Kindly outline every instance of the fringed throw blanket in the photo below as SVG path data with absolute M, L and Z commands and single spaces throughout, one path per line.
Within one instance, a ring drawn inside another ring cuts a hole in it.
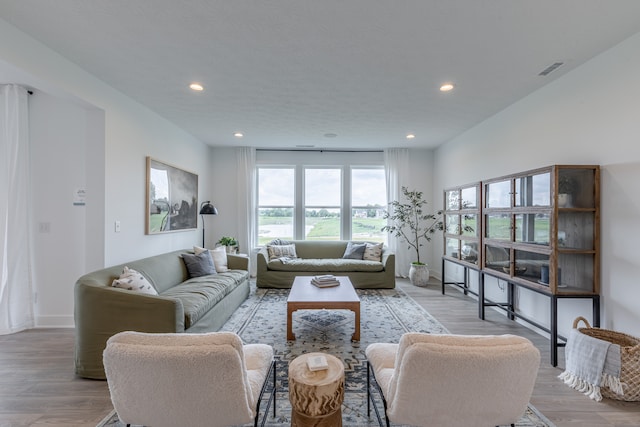
M 558 376 L 569 386 L 597 401 L 601 401 L 602 397 L 600 387 L 607 387 L 616 394 L 623 395 L 623 389 L 620 380 L 620 371 L 621 367 L 620 356 L 620 346 L 582 333 L 575 328 L 570 331 L 565 350 L 566 370 Z

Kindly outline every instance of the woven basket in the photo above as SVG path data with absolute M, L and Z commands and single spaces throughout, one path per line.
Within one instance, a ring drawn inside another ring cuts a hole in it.
M 624 391 L 624 395 L 619 395 L 612 391 L 607 387 L 601 387 L 601 392 L 602 396 L 610 399 L 628 401 L 640 401 L 640 339 L 623 333 L 605 329 L 597 328 L 592 328 L 587 320 L 583 317 L 578 317 L 574 320 L 573 327 L 575 329 L 580 321 L 585 322 L 586 326 L 577 329 L 586 335 L 616 344 L 620 346 L 621 364 L 621 373 L 620 378 Z

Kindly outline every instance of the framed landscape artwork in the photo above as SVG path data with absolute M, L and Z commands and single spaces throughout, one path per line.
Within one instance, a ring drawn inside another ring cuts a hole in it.
M 193 230 L 197 228 L 197 209 L 198 175 L 148 157 L 147 158 L 146 221 L 146 234 L 153 234 L 169 232 Z

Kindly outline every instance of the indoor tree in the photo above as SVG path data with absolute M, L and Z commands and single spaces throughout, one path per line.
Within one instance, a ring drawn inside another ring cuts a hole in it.
M 387 225 L 380 229 L 389 233 L 393 236 L 401 239 L 408 244 L 407 249 L 414 249 L 416 256 L 416 261 L 411 263 L 415 265 L 426 265 L 420 261 L 420 253 L 419 249 L 427 242 L 431 240 L 431 236 L 438 230 L 443 230 L 442 211 L 438 211 L 434 214 L 425 212 L 427 201 L 423 199 L 423 192 L 419 191 L 410 191 L 407 187 L 403 186 L 402 191 L 405 201 L 395 200 L 389 203 L 390 209 L 385 211 L 383 218 L 387 221 Z

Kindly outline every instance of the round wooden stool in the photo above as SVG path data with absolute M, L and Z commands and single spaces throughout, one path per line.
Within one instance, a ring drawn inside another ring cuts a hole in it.
M 291 426 L 304 427 L 329 427 L 342 426 L 341 406 L 344 398 L 344 367 L 342 361 L 334 356 L 322 353 L 306 353 L 290 361 L 288 374 L 289 388 L 289 397 L 292 408 Z M 320 355 L 325 356 L 329 367 L 327 370 L 310 371 L 307 365 L 307 360 L 312 357 Z

